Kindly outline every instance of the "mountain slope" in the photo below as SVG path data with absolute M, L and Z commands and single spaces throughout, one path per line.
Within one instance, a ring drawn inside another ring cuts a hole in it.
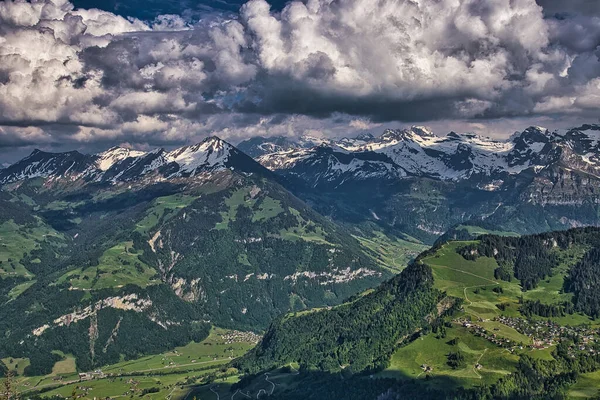
M 100 155 L 36 153 L 8 169 L 0 195 L 0 202 L 7 205 L 0 214 L 3 232 L 0 254 L 0 330 L 6 339 L 0 343 L 0 356 L 30 358 L 29 374 L 47 373 L 55 361 L 54 350 L 75 355 L 78 368 L 85 369 L 158 351 L 202 339 L 211 323 L 239 329 L 264 329 L 274 317 L 290 310 L 339 304 L 346 297 L 372 286 L 389 276 L 369 251 L 341 227 L 324 218 L 283 188 L 269 171 L 226 142 L 211 137 L 202 143 L 169 152 L 162 150 L 145 153 L 114 149 Z M 43 169 L 37 169 L 39 157 L 45 160 Z
M 398 276 L 382 285 L 372 292 L 329 310 L 314 310 L 300 313 L 281 318 L 273 324 L 259 345 L 234 364 L 243 370 L 253 373 L 278 367 L 293 362 L 309 368 L 316 368 L 326 371 L 338 371 L 343 368 L 348 368 L 355 373 L 367 370 L 376 370 L 387 364 L 387 360 L 398 342 L 437 317 L 438 311 L 436 307 L 443 298 L 443 294 L 433 288 L 433 278 L 430 268 L 413 263 Z
M 322 398 L 346 392 L 337 382 L 349 387 L 349 398 L 402 398 L 403 394 L 444 399 L 544 398 L 565 396 L 570 387 L 579 380 L 578 373 L 589 373 L 600 369 L 599 336 L 596 328 L 598 312 L 598 281 L 595 277 L 600 254 L 600 228 L 585 228 L 516 238 L 488 235 L 476 241 L 443 243 L 421 254 L 414 263 L 398 276 L 370 292 L 332 309 L 290 314 L 274 322 L 258 346 L 234 364 L 253 374 L 231 389 L 256 390 L 265 375 L 256 373 L 265 371 L 285 384 L 273 390 L 276 398 Z M 295 374 L 275 369 L 287 365 L 300 365 L 300 372 Z M 412 320 L 416 325 L 396 326 L 401 317 Z M 409 291 L 410 299 L 402 294 L 402 285 L 413 285 Z M 441 318 L 424 318 L 428 309 L 432 316 L 442 314 Z
M 331 140 L 312 148 L 300 148 L 263 155 L 257 158 L 263 165 L 286 178 L 294 192 L 322 213 L 339 221 L 357 224 L 369 221 L 398 234 L 407 234 L 427 243 L 432 243 L 447 230 L 458 225 L 494 226 L 496 230 L 525 234 L 572 227 L 599 224 L 600 184 L 600 125 L 585 125 L 573 129 L 553 132 L 539 127 L 531 127 L 502 142 L 469 134 L 452 133 L 440 138 L 422 126 L 404 130 L 386 130 L 381 136 L 349 140 Z

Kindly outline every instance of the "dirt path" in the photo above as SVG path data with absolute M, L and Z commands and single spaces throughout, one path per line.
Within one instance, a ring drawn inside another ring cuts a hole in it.
M 487 351 L 488 349 L 486 348 L 477 360 L 475 364 L 474 366 L 473 364 L 473 370 L 480 380 L 482 377 L 477 370 L 476 365 L 480 363 L 480 361 L 483 357 Z

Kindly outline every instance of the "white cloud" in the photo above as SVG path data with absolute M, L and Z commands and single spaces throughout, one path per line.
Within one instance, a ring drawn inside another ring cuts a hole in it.
M 549 20 L 534 0 L 337 0 L 292 1 L 280 12 L 273 12 L 265 0 L 251 0 L 243 6 L 237 19 L 215 16 L 194 24 L 179 15 L 164 15 L 149 23 L 94 9 L 77 11 L 67 0 L 0 1 L 0 125 L 32 126 L 31 130 L 2 128 L 1 143 L 29 143 L 35 136 L 44 141 L 100 142 L 109 140 L 161 143 L 180 142 L 215 133 L 234 140 L 253 135 L 296 135 L 313 131 L 334 135 L 380 129 L 383 121 L 456 120 L 532 116 L 592 116 L 599 110 L 600 54 L 600 18 L 581 14 Z M 55 135 L 57 123 L 66 128 L 64 135 Z

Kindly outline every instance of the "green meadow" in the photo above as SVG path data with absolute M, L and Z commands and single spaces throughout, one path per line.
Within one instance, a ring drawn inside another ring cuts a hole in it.
M 23 395 L 42 392 L 44 396 L 58 395 L 69 398 L 74 392 L 81 398 L 85 399 L 132 396 L 147 399 L 183 398 L 190 390 L 192 386 L 204 382 L 207 376 L 214 376 L 232 374 L 235 370 L 229 370 L 226 366 L 232 359 L 240 356 L 253 347 L 254 343 L 244 341 L 230 343 L 223 337 L 231 331 L 213 327 L 209 336 L 203 341 L 199 343 L 192 342 L 185 346 L 179 347 L 164 353 L 109 365 L 100 368 L 106 377 L 80 381 L 76 367 L 76 361 L 71 355 L 55 352 L 63 358 L 55 364 L 51 374 L 45 376 L 27 377 L 23 376 L 23 370 L 29 363 L 29 359 L 1 359 L 2 363 L 9 369 L 16 373 L 16 389 Z
M 384 377 L 405 377 L 425 380 L 426 375 L 430 375 L 428 382 L 432 384 L 442 384 L 446 385 L 450 382 L 454 382 L 456 386 L 475 386 L 484 383 L 490 383 L 511 372 L 518 361 L 518 357 L 482 338 L 474 336 L 465 328 L 454 323 L 453 327 L 447 329 L 445 337 L 439 337 L 434 334 L 423 336 L 400 348 L 393 354 L 389 367 L 377 375 Z M 456 369 L 451 368 L 447 363 L 447 354 L 458 351 L 465 356 L 464 365 Z M 429 366 L 431 371 L 426 373 L 422 367 Z M 436 382 L 436 376 L 445 378 Z M 480 369 L 476 368 L 477 364 L 481 365 Z M 455 338 L 457 344 L 452 344 Z
M 154 200 L 151 207 L 144 218 L 138 222 L 136 229 L 139 233 L 146 234 L 151 230 L 161 221 L 165 221 L 176 215 L 177 211 L 190 205 L 196 198 L 195 196 L 176 194 L 175 195 L 160 197 Z
M 363 246 L 370 250 L 371 256 L 383 267 L 394 273 L 399 273 L 407 266 L 409 262 L 428 247 L 415 240 L 414 242 L 397 238 L 392 238 L 377 230 L 372 237 L 354 236 Z
M 19 276 L 27 278 L 32 278 L 33 274 L 26 270 L 25 266 L 21 263 L 22 258 L 33 250 L 39 248 L 41 243 L 50 237 L 62 239 L 62 235 L 38 220 L 36 225 L 19 226 L 11 220 L 0 224 L 0 278 Z
M 155 278 L 156 270 L 139 260 L 138 256 L 142 254 L 141 251 L 133 250 L 133 242 L 123 242 L 105 251 L 99 260 L 99 265 L 83 269 L 79 268 L 68 272 L 59 279 L 58 283 L 68 281 L 74 289 L 83 290 L 98 290 L 106 288 L 114 288 L 121 287 L 128 284 L 133 284 L 141 287 L 145 287 L 159 282 Z

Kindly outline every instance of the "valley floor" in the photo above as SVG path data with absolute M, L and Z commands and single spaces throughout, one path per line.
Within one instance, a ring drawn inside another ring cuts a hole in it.
M 77 374 L 75 360 L 67 354 L 62 361 L 56 363 L 52 373 L 46 376 L 33 377 L 15 376 L 16 391 L 24 396 L 38 393 L 44 397 L 57 395 L 65 398 L 76 394 L 78 398 L 90 399 L 99 398 L 118 398 L 134 396 L 140 396 L 146 399 L 180 399 L 185 397 L 192 386 L 202 382 L 208 377 L 227 376 L 236 372 L 227 368 L 227 364 L 234 358 L 240 356 L 256 344 L 259 337 L 252 333 L 226 330 L 213 327 L 209 336 L 202 342 L 189 344 L 164 353 L 140 358 L 102 367 L 97 370 Z M 23 359 L 4 359 L 3 362 L 20 375 L 29 360 Z

